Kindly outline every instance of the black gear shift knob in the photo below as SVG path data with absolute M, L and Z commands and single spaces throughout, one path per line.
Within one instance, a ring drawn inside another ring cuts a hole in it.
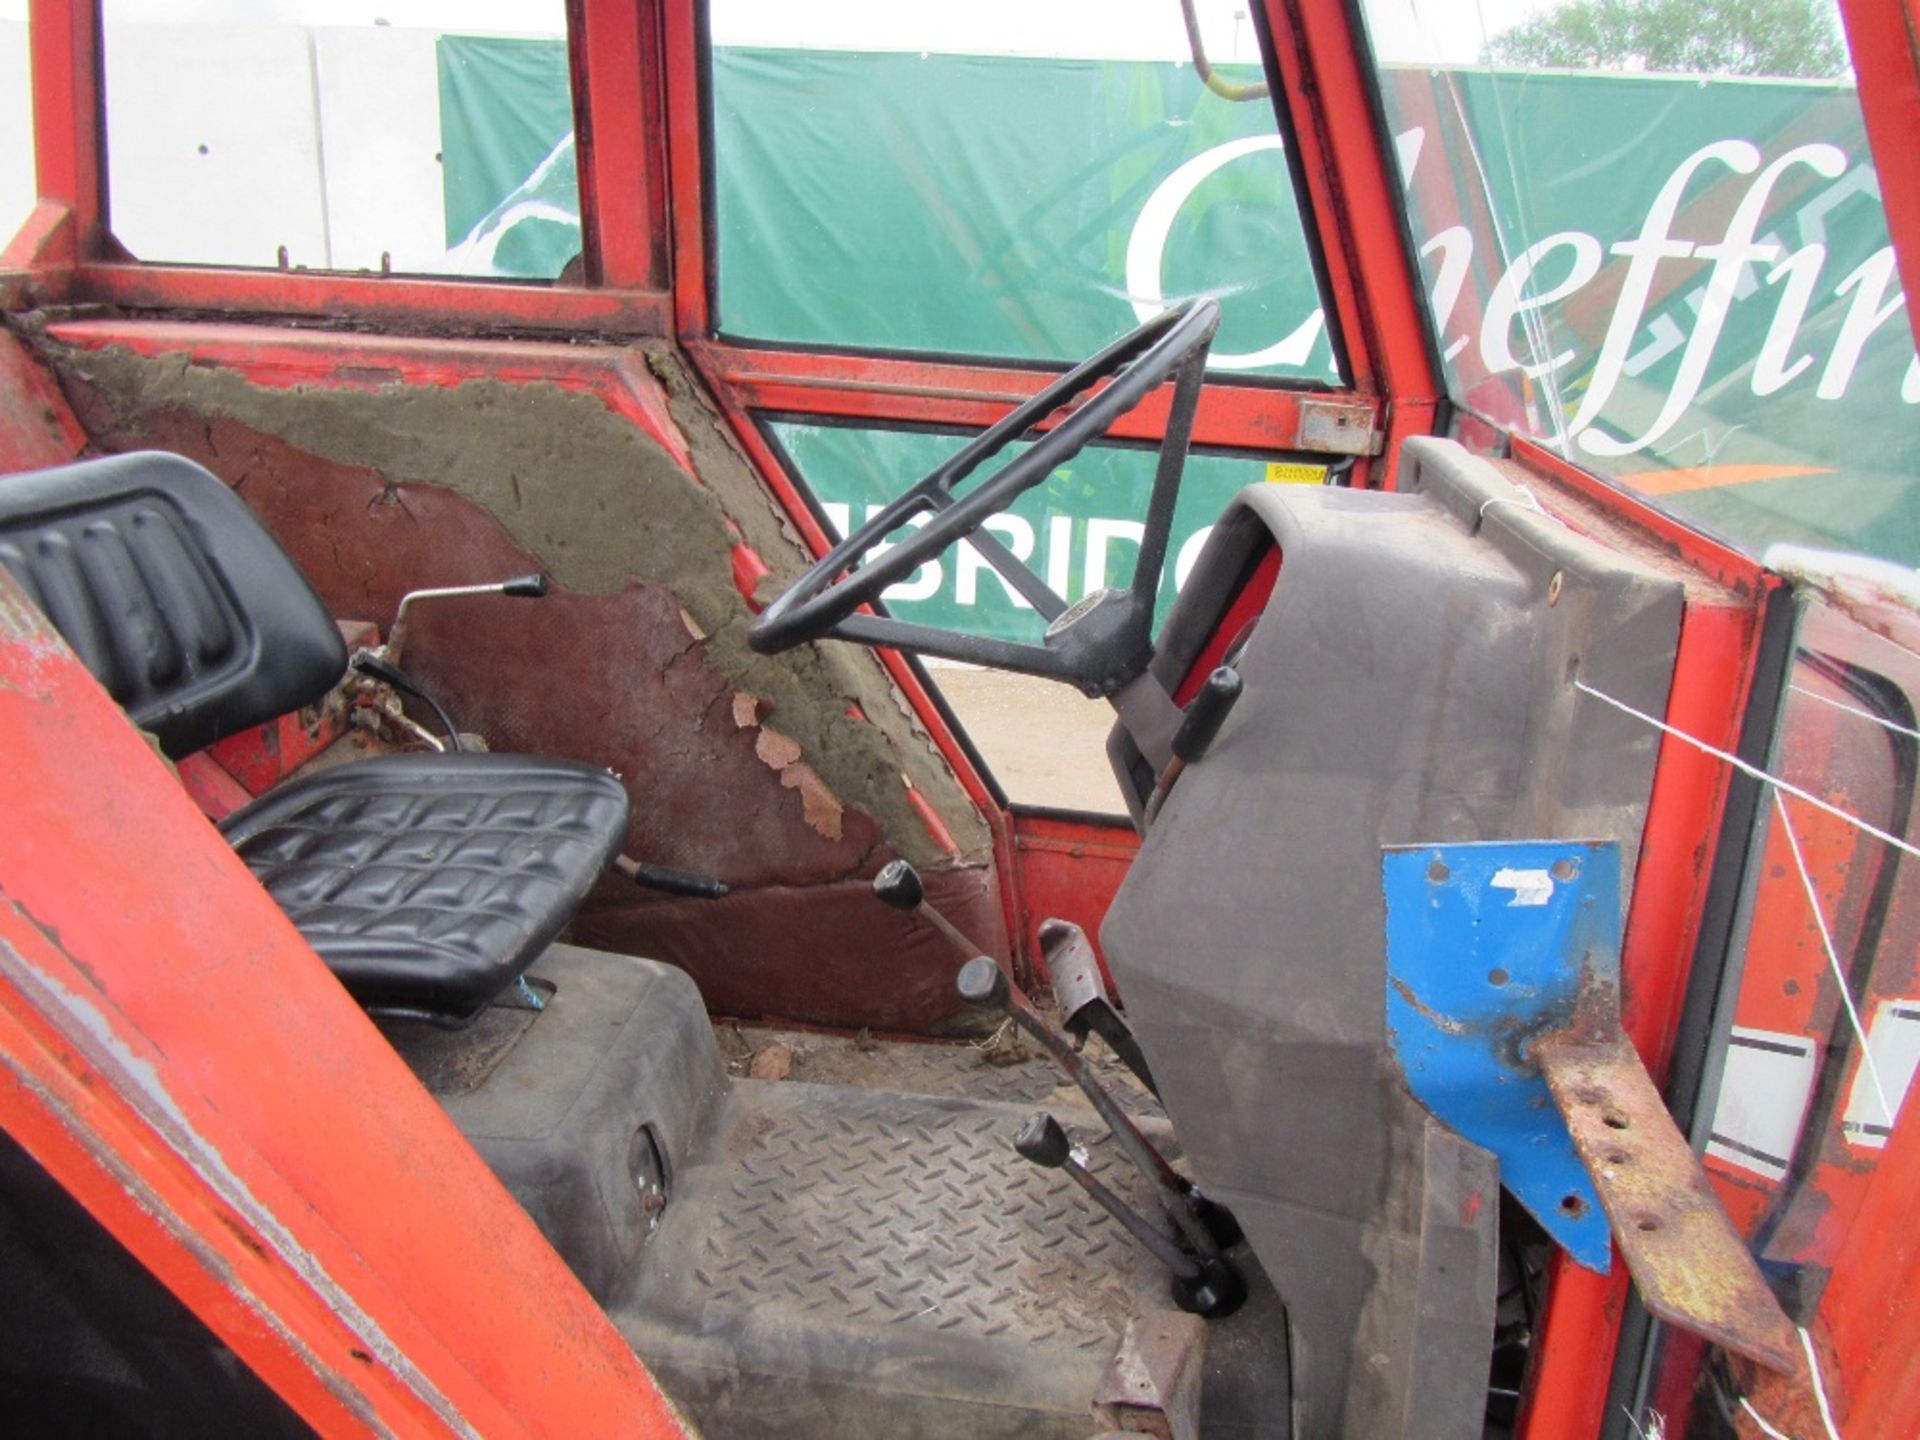
M 1025 1159 L 1044 1168 L 1059 1168 L 1065 1164 L 1071 1153 L 1070 1142 L 1062 1127 L 1050 1113 L 1038 1112 L 1023 1123 L 1014 1140 L 1014 1148 Z
M 1007 1009 L 1010 997 L 1010 988 L 1005 973 L 991 957 L 980 955 L 965 963 L 956 978 L 956 987 L 961 999 L 969 1005 L 1001 1010 Z
M 921 877 L 910 863 L 901 859 L 896 859 L 883 866 L 872 882 L 873 893 L 883 903 L 899 911 L 913 911 L 923 903 L 924 893 Z

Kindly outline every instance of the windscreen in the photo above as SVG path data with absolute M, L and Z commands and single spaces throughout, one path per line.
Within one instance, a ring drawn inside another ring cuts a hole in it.
M 1409 223 L 1451 397 L 1465 410 L 1522 433 L 1756 554 L 1782 539 L 1920 564 L 1920 374 L 1845 43 L 1832 0 L 1365 0 L 1365 14 Z
M 1223 325 L 1209 362 L 1216 374 L 1334 385 L 1343 375 L 1275 107 L 1262 82 L 1260 34 L 1245 0 L 1196 0 L 1202 52 L 1218 69 L 1212 86 L 1199 75 L 1180 0 L 981 0 L 959 7 L 838 0 L 798 7 L 785 0 L 715 0 L 710 9 L 716 316 L 721 334 L 756 342 L 990 358 L 1048 364 L 1076 361 L 1172 305 L 1202 294 L 1220 299 Z

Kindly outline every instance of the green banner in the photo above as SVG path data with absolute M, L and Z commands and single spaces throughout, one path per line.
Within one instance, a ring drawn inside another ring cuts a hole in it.
M 1920 448 L 1914 422 L 1920 377 L 1854 92 L 1836 83 L 1423 68 L 1386 71 L 1383 94 L 1452 393 L 1463 405 L 1527 432 L 1751 551 L 1787 539 L 1920 564 Z M 1178 63 L 724 48 L 713 54 L 717 311 L 722 330 L 750 341 L 1053 361 L 1081 358 L 1174 298 L 1213 292 L 1224 306 L 1216 370 L 1329 382 L 1337 365 L 1271 107 L 1220 101 Z M 447 38 L 441 53 L 450 237 L 503 274 L 555 274 L 579 244 L 564 57 L 558 45 Z M 855 441 L 842 431 L 810 440 L 788 436 L 801 473 L 823 502 L 859 519 L 879 477 L 921 474 L 923 438 Z M 1028 618 L 981 599 L 975 623 L 1008 634 Z M 1118 506 L 1079 518 L 1139 519 Z
M 1150 447 L 1091 446 L 1024 495 L 987 529 L 1070 603 L 1104 587 L 1124 587 L 1131 583 L 1159 453 Z M 929 433 L 774 421 L 765 427 L 822 503 L 833 529 L 843 536 L 872 517 L 904 489 L 960 449 L 966 439 Z M 1040 644 L 1045 627 L 1037 612 L 1011 590 L 971 546 L 964 542 L 885 592 L 888 611 L 901 619 L 1028 643 Z M 1168 557 L 1157 596 L 1156 631 L 1219 514 L 1242 487 L 1256 483 L 1321 483 L 1325 472 L 1318 464 L 1273 462 L 1195 453 L 1188 460 L 1171 530 Z M 1011 446 L 1005 456 L 1010 460 L 1026 447 Z
M 447 246 L 455 272 L 540 279 L 556 279 L 580 249 L 580 223 L 569 68 L 565 45 L 558 41 L 448 36 L 437 43 L 442 144 L 441 151 Z
M 1452 393 L 1496 421 L 1549 439 L 1578 463 L 1597 469 L 1751 550 L 1785 539 L 1920 564 L 1920 376 L 1855 92 L 1840 84 L 1622 75 L 1428 70 L 1388 70 L 1385 93 Z
M 1211 292 L 1224 297 L 1215 368 L 1333 383 L 1339 379 L 1281 140 L 1269 105 L 1230 103 L 1208 93 L 1190 66 L 1157 63 L 952 55 L 722 49 L 714 57 L 718 319 L 723 331 L 758 340 L 1047 361 L 1078 361 L 1161 309 L 1164 298 Z

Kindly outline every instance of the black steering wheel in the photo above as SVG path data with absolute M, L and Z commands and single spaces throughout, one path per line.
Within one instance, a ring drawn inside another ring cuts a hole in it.
M 833 548 L 758 616 L 748 632 L 749 644 L 761 653 L 776 653 L 805 642 L 830 638 L 952 658 L 1067 681 L 1093 696 L 1111 695 L 1144 672 L 1151 655 L 1151 622 L 1208 350 L 1220 320 L 1217 302 L 1202 298 L 1164 312 L 1072 370 L 996 423 Z M 1171 377 L 1175 386 L 1131 587 L 1098 591 L 1071 605 L 982 527 L 1110 428 Z M 878 599 L 882 591 L 964 538 L 1049 624 L 1040 646 L 993 639 L 856 612 Z M 981 466 L 1076 400 L 1082 401 L 1026 451 L 959 496 L 958 487 Z M 881 541 L 922 513 L 932 517 L 917 533 L 868 563 L 861 561 Z

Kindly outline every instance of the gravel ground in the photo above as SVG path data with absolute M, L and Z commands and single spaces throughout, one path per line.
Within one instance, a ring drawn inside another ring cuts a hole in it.
M 1124 805 L 1105 756 L 1105 741 L 1114 719 L 1108 702 L 1087 699 L 1066 684 L 992 670 L 929 663 L 930 673 L 1010 798 L 1016 802 L 1109 814 L 1124 814 Z

